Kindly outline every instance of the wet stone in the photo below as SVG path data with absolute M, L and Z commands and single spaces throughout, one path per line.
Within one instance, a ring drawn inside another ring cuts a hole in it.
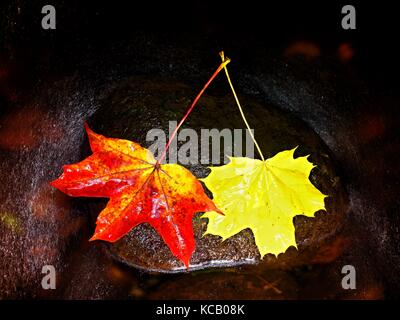
M 247 229 L 222 242 L 221 237 L 210 235 L 202 236 L 206 228 L 207 219 L 200 219 L 201 213 L 197 214 L 193 220 L 193 224 L 197 247 L 191 259 L 190 271 L 213 267 L 229 267 L 250 264 L 257 264 L 270 268 L 288 268 L 312 264 L 321 249 L 333 243 L 340 235 L 347 210 L 347 196 L 331 152 L 315 132 L 300 120 L 292 115 L 262 101 L 257 97 L 244 96 L 239 92 L 241 102 L 245 109 L 248 120 L 255 132 L 255 135 L 266 158 L 274 156 L 278 152 L 298 146 L 294 156 L 310 155 L 309 160 L 318 166 L 311 172 L 310 178 L 313 184 L 325 194 L 330 195 L 326 200 L 327 212 L 321 211 L 316 213 L 315 218 L 296 216 L 294 220 L 298 250 L 292 247 L 277 257 L 267 254 L 261 261 L 251 230 Z M 159 80 L 137 77 L 125 81 L 116 86 L 113 92 L 103 101 L 101 108 L 87 121 L 94 131 L 109 137 L 128 139 L 139 143 L 147 149 L 155 142 L 145 140 L 149 130 L 157 128 L 169 133 L 169 121 L 179 121 L 196 95 L 199 83 L 192 87 L 170 79 Z M 106 252 L 116 259 L 130 266 L 152 272 L 185 272 L 186 268 L 172 254 L 161 238 L 149 224 L 141 224 L 132 230 L 115 244 L 103 243 Z M 230 92 L 212 88 L 203 95 L 198 104 L 182 127 L 195 129 L 200 137 L 200 129 L 246 129 Z M 190 164 L 185 166 L 198 178 L 205 178 L 209 174 L 208 164 Z M 106 203 L 93 200 L 93 205 L 89 206 L 94 221 L 97 216 Z M 89 155 L 87 141 L 84 147 L 83 156 Z M 220 164 L 224 163 L 224 154 L 221 153 Z M 183 142 L 178 142 L 178 148 Z

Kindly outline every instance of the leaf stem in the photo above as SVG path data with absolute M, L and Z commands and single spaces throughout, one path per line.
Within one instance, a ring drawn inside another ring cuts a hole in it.
M 229 84 L 239 110 L 243 120 L 246 125 L 247 128 L 260 156 L 263 162 L 264 161 L 265 161 L 264 157 L 260 148 L 247 121 L 240 103 L 232 83 L 227 69 L 226 65 L 223 66 Z M 226 61 L 230 61 L 230 59 L 225 57 L 224 53 L 222 50 L 219 54 L 223 62 Z
M 222 69 L 224 69 L 226 66 L 230 61 L 230 59 L 223 59 L 222 63 L 219 66 L 215 71 L 207 82 L 202 89 L 198 94 L 179 123 L 170 136 L 168 141 L 160 157 L 157 161 L 156 165 L 160 164 L 164 159 L 166 156 L 167 151 L 169 148 L 179 129 L 188 116 L 191 112 L 202 95 L 207 88 L 214 79 Z

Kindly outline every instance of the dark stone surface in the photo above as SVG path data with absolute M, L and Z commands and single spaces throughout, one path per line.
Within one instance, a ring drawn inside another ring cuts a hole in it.
M 318 166 L 313 169 L 310 179 L 323 193 L 331 196 L 326 199 L 327 212 L 322 211 L 317 213 L 315 219 L 302 216 L 295 217 L 296 235 L 299 252 L 292 250 L 276 258 L 272 255 L 266 256 L 263 262 L 269 266 L 310 263 L 313 250 L 334 240 L 341 231 L 344 217 L 347 212 L 347 200 L 344 188 L 334 166 L 331 152 L 321 140 L 310 128 L 297 118 L 245 95 L 241 95 L 242 104 L 246 107 L 247 116 L 262 149 L 267 157 L 271 157 L 280 151 L 298 146 L 294 156 L 311 155 L 309 160 Z M 169 121 L 179 121 L 189 104 L 196 94 L 196 90 L 187 85 L 171 80 L 158 80 L 141 77 L 127 80 L 116 86 L 115 90 L 103 101 L 102 105 L 88 121 L 93 130 L 106 136 L 128 139 L 147 147 L 155 142 L 146 140 L 146 133 L 153 128 L 161 129 L 168 135 Z M 197 248 L 192 257 L 190 265 L 191 270 L 206 268 L 258 263 L 260 259 L 251 230 L 247 229 L 223 242 L 218 236 L 208 235 L 203 237 L 207 222 L 199 213 L 193 221 Z M 132 266 L 149 271 L 168 272 L 187 271 L 182 263 L 174 257 L 159 235 L 148 225 L 140 225 L 116 243 L 107 245 L 111 254 L 118 259 Z M 182 128 L 193 128 L 199 135 L 202 128 L 221 130 L 225 128 L 236 129 L 245 128 L 232 96 L 220 79 L 217 85 L 224 86 L 222 90 L 215 89 L 204 95 Z M 197 164 L 185 165 L 197 178 L 204 178 L 209 174 L 208 164 Z M 223 164 L 224 154 L 222 150 L 218 165 Z M 100 208 L 94 208 L 93 216 L 97 216 Z M 179 141 L 178 146 L 184 143 Z

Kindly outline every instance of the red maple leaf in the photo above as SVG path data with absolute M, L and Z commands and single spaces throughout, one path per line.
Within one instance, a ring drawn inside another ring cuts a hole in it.
M 226 60 L 218 68 L 195 99 L 173 133 L 160 158 L 157 162 L 151 152 L 132 141 L 105 137 L 95 133 L 86 125 L 86 129 L 93 154 L 81 162 L 64 166 L 64 173 L 50 184 L 70 196 L 85 197 L 105 197 L 110 199 L 106 207 L 97 218 L 95 234 L 90 240 L 104 240 L 110 242 L 115 242 L 140 223 L 148 223 L 159 233 L 174 255 L 188 267 L 191 256 L 195 248 L 192 220 L 195 213 L 200 212 L 216 211 L 221 213 L 212 200 L 207 197 L 201 184 L 189 170 L 177 164 L 161 164 L 169 146 L 183 122 L 192 110 L 204 91 L 215 77 L 230 60 Z
M 177 164 L 159 164 L 154 158 L 150 151 L 133 142 L 127 140 L 108 138 L 95 133 L 86 124 L 86 129 L 93 154 L 80 163 L 63 166 L 64 172 L 59 178 L 50 184 L 70 196 L 99 197 L 111 198 L 106 207 L 98 216 L 96 230 L 91 240 L 103 240 L 111 242 L 115 242 L 140 223 L 148 223 L 160 234 L 175 256 L 188 266 L 190 258 L 195 248 L 195 243 L 192 225 L 192 218 L 195 213 L 218 210 L 212 201 L 206 195 L 201 184 L 189 170 Z

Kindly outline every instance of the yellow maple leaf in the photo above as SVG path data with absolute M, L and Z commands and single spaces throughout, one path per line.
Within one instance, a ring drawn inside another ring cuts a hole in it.
M 207 212 L 201 217 L 209 219 L 205 234 L 212 234 L 221 236 L 224 240 L 247 228 L 251 229 L 254 235 L 255 241 L 262 257 L 269 252 L 275 255 L 285 252 L 288 247 L 293 246 L 297 247 L 295 239 L 295 229 L 292 218 L 297 215 L 304 215 L 312 217 L 317 210 L 325 210 L 324 200 L 326 196 L 319 191 L 309 180 L 309 176 L 314 165 L 307 160 L 307 156 L 294 158 L 294 149 L 280 152 L 270 159 L 265 160 L 261 150 L 251 130 L 231 81 L 225 64 L 224 68 L 227 79 L 242 117 L 261 158 L 260 160 L 243 157 L 231 157 L 229 164 L 211 168 L 211 172 L 203 181 L 212 193 L 214 202 L 224 215 L 220 215 L 213 212 Z M 223 62 L 227 60 L 222 51 L 220 55 Z
M 207 212 L 201 217 L 209 219 L 206 233 L 221 236 L 224 240 L 238 233 L 243 229 L 250 228 L 253 232 L 256 244 L 262 257 L 269 252 L 275 255 L 286 251 L 289 246 L 296 246 L 293 217 L 300 214 L 312 217 L 316 211 L 325 209 L 324 202 L 325 195 L 320 192 L 309 180 L 309 174 L 314 166 L 306 157 L 293 158 L 295 149 L 283 151 L 265 161 L 243 157 L 232 157 L 227 165 L 211 168 L 211 172 L 206 178 L 202 180 L 213 194 L 215 204 L 225 215 L 221 215 L 214 212 Z

